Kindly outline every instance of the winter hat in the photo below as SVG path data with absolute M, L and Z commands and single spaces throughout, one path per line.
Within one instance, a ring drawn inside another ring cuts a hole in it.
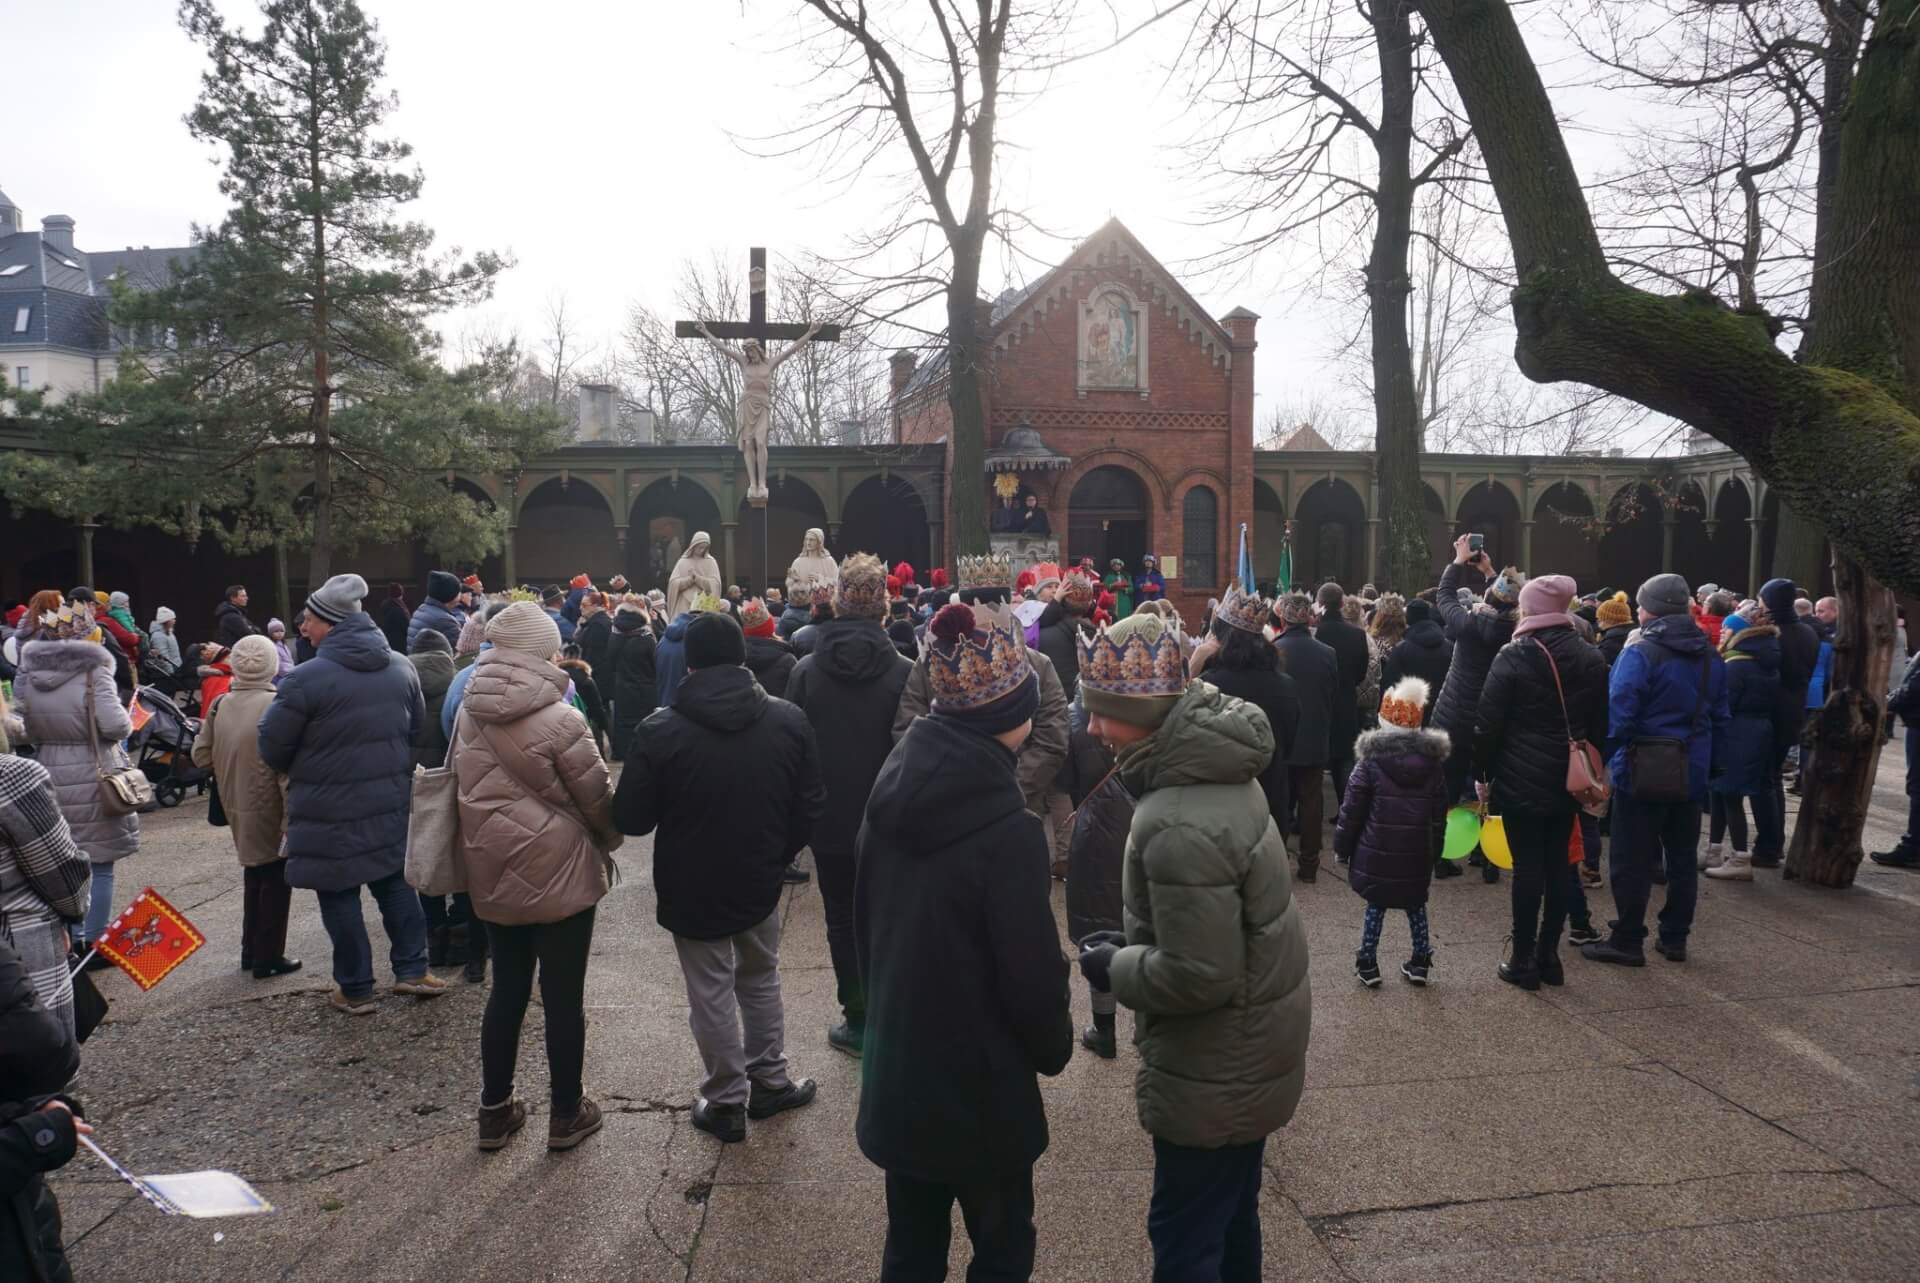
M 1546 575 L 1528 581 L 1519 591 L 1519 605 L 1523 615 L 1532 616 L 1565 614 L 1577 590 L 1577 585 L 1571 577 L 1560 575 Z
M 1716 583 L 1709 582 L 1701 584 L 1695 591 L 1695 597 L 1703 606 L 1709 597 L 1720 590 L 1720 586 Z
M 1307 594 L 1299 592 L 1289 592 L 1281 597 L 1274 608 L 1283 623 L 1289 627 L 1298 627 L 1309 626 L 1314 622 L 1313 601 Z
M 1527 576 L 1517 568 L 1509 566 L 1502 570 L 1486 590 L 1486 600 L 1497 607 L 1513 605 L 1527 582 Z
M 1421 728 L 1429 689 L 1428 683 L 1417 677 L 1406 677 L 1397 682 L 1384 695 L 1379 712 L 1380 721 L 1408 729 Z
M 876 556 L 855 552 L 842 562 L 832 598 L 838 617 L 885 620 L 893 585 L 884 565 Z
M 175 621 L 177 617 L 176 613 L 170 608 L 162 606 L 157 609 L 154 623 L 161 624 Z
M 418 654 L 435 651 L 449 653 L 453 650 L 445 635 L 435 628 L 425 627 L 418 630 L 408 648 L 408 654 Z
M 1643 609 L 1656 616 L 1687 615 L 1693 599 L 1684 578 L 1677 574 L 1665 573 L 1651 577 L 1642 584 L 1636 596 L 1637 604 Z
M 954 603 L 942 609 L 928 625 L 926 660 L 932 712 L 963 721 L 988 734 L 1005 733 L 1031 718 L 1038 704 L 1038 680 L 1024 649 L 1008 630 L 997 627 L 979 628 L 973 609 Z
M 130 597 L 125 591 L 116 591 L 109 594 L 108 605 L 110 609 L 126 610 L 130 605 Z
M 434 570 L 429 572 L 427 583 L 427 594 L 429 598 L 443 603 L 449 603 L 462 592 L 459 578 L 450 572 L 442 570 Z
M 929 575 L 929 585 L 935 589 L 942 589 L 948 586 L 948 576 L 945 568 L 934 568 Z
M 1620 591 L 1601 603 L 1598 608 L 1597 615 L 1599 626 L 1604 629 L 1631 624 L 1634 618 L 1632 608 L 1625 593 Z
M 545 610 L 531 602 L 520 601 L 512 603 L 491 618 L 486 625 L 487 638 L 495 648 L 523 652 L 548 661 L 560 651 L 562 642 L 557 624 Z
M 745 602 L 740 613 L 740 621 L 744 634 L 749 637 L 770 637 L 774 635 L 776 626 L 773 618 L 763 600 L 757 597 Z
M 591 587 L 591 581 L 589 576 L 584 573 L 580 573 L 575 575 L 569 582 L 570 589 L 585 589 Z
M 271 681 L 278 668 L 279 654 L 271 640 L 260 634 L 251 634 L 240 639 L 229 652 L 228 661 L 235 679 L 250 684 L 265 684 Z
M 273 631 L 276 627 L 280 629 L 283 635 L 286 631 L 286 624 L 276 617 L 269 619 L 266 628 L 266 634 L 271 641 Z
M 365 580 L 357 574 L 348 573 L 332 576 L 306 600 L 306 609 L 324 622 L 336 626 L 348 615 L 360 611 L 368 590 Z
M 1187 684 L 1186 662 L 1178 630 L 1157 612 L 1139 612 L 1079 642 L 1081 699 L 1089 713 L 1110 717 L 1138 726 L 1156 729 L 1178 701 Z
M 743 666 L 746 660 L 745 639 L 739 624 L 730 615 L 720 612 L 707 612 L 694 617 L 688 624 L 685 635 L 684 651 L 687 668 L 693 670 L 730 666 Z

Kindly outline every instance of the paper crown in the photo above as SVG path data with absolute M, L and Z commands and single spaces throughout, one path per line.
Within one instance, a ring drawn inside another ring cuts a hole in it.
M 930 627 L 926 652 L 927 671 L 932 707 L 937 710 L 960 711 L 985 707 L 1017 690 L 1033 672 L 1029 660 L 1010 630 L 989 624 L 984 630 L 972 626 L 976 616 L 965 606 L 951 605 L 943 609 Z M 967 624 L 966 630 L 957 636 L 935 634 L 959 623 Z M 962 612 L 965 620 L 947 612 Z
M 1257 593 L 1244 593 L 1237 584 L 1231 586 L 1219 605 L 1216 618 L 1233 628 L 1258 635 L 1264 635 L 1264 627 L 1271 614 L 1271 605 Z
M 724 604 L 720 598 L 714 594 L 702 592 L 694 596 L 689 603 L 687 609 L 694 613 L 707 613 L 718 612 L 724 610 Z
M 1079 683 L 1096 691 L 1119 696 L 1164 696 L 1181 694 L 1187 684 L 1186 662 L 1178 630 L 1163 626 L 1151 642 L 1145 634 L 1153 629 L 1146 625 L 1134 625 L 1130 619 L 1112 627 L 1101 626 L 1093 635 L 1079 634 L 1077 641 L 1080 653 Z M 1122 640 L 1114 640 L 1116 630 Z
M 757 597 L 744 602 L 740 611 L 740 622 L 743 630 L 749 630 L 771 622 L 771 615 L 763 600 Z
M 1429 688 L 1425 681 L 1416 677 L 1406 677 L 1397 682 L 1383 697 L 1379 715 L 1382 722 L 1409 729 L 1417 729 L 1422 725 Z
M 1061 569 L 1058 564 L 1051 562 L 1043 562 L 1035 565 L 1031 568 L 1036 586 L 1044 586 L 1050 583 L 1058 584 L 1062 577 Z
M 880 619 L 886 614 L 889 597 L 889 577 L 883 562 L 870 554 L 855 553 L 848 556 L 841 564 L 834 600 L 836 611 L 843 615 Z
M 957 587 L 963 590 L 976 589 L 1011 588 L 1014 576 L 1011 560 L 1000 553 L 975 556 L 963 556 L 956 559 Z
M 1085 572 L 1077 570 L 1069 572 L 1063 579 L 1059 593 L 1060 600 L 1067 605 L 1083 611 L 1092 605 L 1099 593 L 1099 584 Z

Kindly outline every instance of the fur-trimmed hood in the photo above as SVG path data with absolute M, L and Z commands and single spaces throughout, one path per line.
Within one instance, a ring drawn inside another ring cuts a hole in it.
M 112 670 L 114 665 L 113 657 L 103 644 L 76 638 L 36 640 L 22 647 L 19 667 L 39 689 L 50 689 L 67 681 L 74 675 L 98 668 Z
M 1450 752 L 1450 739 L 1444 731 L 1436 729 L 1415 729 L 1387 726 L 1360 734 L 1355 745 L 1356 756 L 1361 759 L 1372 758 L 1383 762 L 1406 754 L 1417 754 L 1444 761 Z
M 1774 624 L 1753 624 L 1734 632 L 1724 632 L 1718 648 L 1723 655 L 1730 655 L 1746 641 L 1780 637 L 1780 629 Z

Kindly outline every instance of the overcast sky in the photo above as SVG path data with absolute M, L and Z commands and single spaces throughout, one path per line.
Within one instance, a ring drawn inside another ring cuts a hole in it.
M 486 311 L 531 340 L 549 298 L 563 291 L 589 339 L 609 348 L 634 300 L 666 307 L 680 261 L 719 252 L 740 260 L 758 242 L 778 256 L 834 252 L 883 208 L 884 183 L 828 189 L 808 159 L 770 160 L 747 156 L 734 136 L 763 134 L 793 121 L 808 101 L 807 68 L 780 52 L 798 6 L 785 0 L 540 0 L 362 0 L 389 42 L 388 81 L 402 99 L 391 129 L 412 144 L 428 182 L 413 212 L 437 230 L 441 244 L 509 251 L 517 261 Z M 25 122 L 0 162 L 0 185 L 34 224 L 49 212 L 73 215 L 81 249 L 186 243 L 191 223 L 217 221 L 223 211 L 213 153 L 190 138 L 180 119 L 194 102 L 205 57 L 178 28 L 170 0 L 69 0 L 21 8 L 6 34 L 9 95 Z M 1049 91 L 1019 108 L 1002 132 L 1009 142 L 1001 200 L 1077 240 L 1116 215 L 1166 264 L 1187 262 L 1219 244 L 1173 146 L 1193 127 L 1163 69 L 1186 30 L 1176 21 L 1113 54 L 1058 73 Z M 1240 304 L 1262 314 L 1257 382 L 1263 408 L 1319 390 L 1352 402 L 1331 348 L 1355 323 L 1351 307 L 1311 295 L 1313 251 L 1305 245 L 1228 277 L 1188 273 L 1184 283 L 1217 316 Z M 1034 236 L 1020 248 L 1051 262 L 1068 248 Z M 252 4 L 223 0 L 223 8 L 253 30 Z M 1039 270 L 1030 263 L 989 287 L 1023 283 Z

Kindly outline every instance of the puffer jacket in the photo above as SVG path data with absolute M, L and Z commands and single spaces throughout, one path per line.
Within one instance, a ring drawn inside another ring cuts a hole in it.
M 691 615 L 683 612 L 669 623 L 654 649 L 654 661 L 657 708 L 670 707 L 680 685 L 686 677 L 685 638 Z
M 1599 633 L 1598 645 L 1603 658 L 1610 668 L 1617 660 L 1637 625 L 1633 624 L 1621 624 L 1604 629 Z
M 174 672 L 179 669 L 182 659 L 178 638 L 175 632 L 165 627 L 163 623 L 156 620 L 149 630 L 150 646 L 153 656 L 167 664 L 167 672 Z
M 253 626 L 242 608 L 230 601 L 224 600 L 215 609 L 215 639 L 221 647 L 229 649 L 242 638 L 263 631 Z
M 1069 845 L 1065 906 L 1069 937 L 1077 942 L 1093 932 L 1119 930 L 1124 928 L 1122 884 L 1126 844 L 1136 805 L 1118 769 L 1106 773 L 1076 807 Z
M 437 644 L 440 633 L 429 629 L 422 635 L 430 640 L 419 642 L 420 648 L 408 656 L 420 683 L 425 712 L 414 754 L 414 765 L 435 768 L 444 766 L 448 748 L 448 739 L 441 716 L 455 673 L 452 651 Z
M 294 887 L 318 890 L 347 890 L 402 871 L 409 820 L 414 744 L 426 712 L 418 678 L 408 659 L 391 651 L 383 635 L 363 611 L 345 616 L 319 645 L 314 659 L 297 667 L 282 682 L 259 727 L 260 757 L 274 770 L 288 776 L 287 882 Z
M 797 655 L 789 644 L 775 637 L 749 637 L 745 639 L 746 665 L 768 694 L 775 697 L 784 697 L 797 662 Z
M 79 1067 L 79 1052 L 69 1025 L 41 1003 L 15 950 L 0 931 L 0 1264 L 8 1281 L 73 1283 L 63 1246 L 59 1206 L 43 1175 L 68 1164 L 77 1149 L 72 1115 L 44 1107 L 67 1084 Z
M 416 608 L 408 624 L 406 634 L 406 652 L 413 652 L 416 637 L 424 628 L 431 628 L 446 637 L 450 650 L 457 646 L 466 620 L 465 613 L 429 596 Z
M 1445 732 L 1386 726 L 1359 736 L 1356 745 L 1357 762 L 1341 806 L 1334 836 L 1334 851 L 1350 864 L 1349 885 L 1372 905 L 1384 909 L 1413 909 L 1427 903 L 1432 868 L 1442 851 L 1448 805 L 1443 764 L 1450 747 Z
M 1311 1014 L 1306 930 L 1295 905 L 1283 842 L 1256 781 L 1274 751 L 1271 731 L 1259 710 L 1201 681 L 1193 682 L 1160 727 L 1120 769 L 1129 792 L 1139 799 L 1127 844 L 1123 880 L 1127 944 L 1111 959 L 1112 992 L 1136 1014 L 1135 1037 L 1141 1060 L 1135 1090 L 1141 1125 L 1155 1138 L 1190 1147 L 1213 1148 L 1259 1141 L 1291 1119 L 1302 1092 Z
M 812 616 L 811 607 L 788 604 L 784 610 L 776 626 L 776 635 L 782 639 L 790 641 L 794 633 L 811 621 Z
M 1457 591 L 1469 570 L 1457 563 L 1449 563 L 1442 575 L 1436 602 L 1454 651 L 1446 679 L 1429 724 L 1448 733 L 1456 753 L 1470 748 L 1477 753 L 1476 715 L 1495 655 L 1512 639 L 1517 620 L 1513 608 L 1469 610 L 1458 602 Z
M 1390 651 L 1384 664 L 1380 682 L 1382 692 L 1389 690 L 1401 679 L 1411 675 L 1427 682 L 1429 693 L 1425 712 L 1427 720 L 1431 722 L 1439 694 L 1443 690 L 1451 664 L 1453 648 L 1440 624 L 1430 619 L 1423 619 L 1410 625 L 1405 636 Z
M 524 652 L 494 647 L 477 658 L 449 752 L 457 782 L 461 840 L 474 912 L 482 920 L 502 926 L 557 922 L 596 905 L 610 888 L 612 868 L 608 854 L 622 843 L 612 821 L 610 774 L 586 722 L 564 699 L 569 678 L 558 666 Z
M 581 649 L 581 657 L 596 675 L 607 671 L 607 662 L 612 636 L 613 617 L 610 611 L 601 609 L 581 621 L 576 631 L 575 642 Z
M 1570 814 L 1578 807 L 1565 785 L 1569 761 L 1568 730 L 1600 749 L 1605 743 L 1607 724 L 1607 669 L 1598 651 L 1568 626 L 1545 628 L 1512 641 L 1497 654 L 1479 700 L 1473 730 L 1475 772 L 1491 782 L 1491 813 L 1519 812 L 1552 816 Z M 1552 657 L 1560 678 L 1559 689 L 1542 647 Z M 1566 694 L 1564 715 L 1559 692 Z
M 1038 619 L 1037 648 L 1052 661 L 1066 698 L 1070 702 L 1074 699 L 1078 688 L 1079 646 L 1076 633 L 1086 622 L 1084 617 L 1069 614 L 1062 603 L 1056 601 L 1047 604 Z
M 616 759 L 625 760 L 630 750 L 635 730 L 656 708 L 656 640 L 644 614 L 636 610 L 620 610 L 615 613 L 613 630 L 608 643 L 608 674 L 603 691 L 612 701 L 612 752 Z
M 113 680 L 114 659 L 106 645 L 75 639 L 33 641 L 22 648 L 22 675 L 14 687 L 15 711 L 21 718 L 38 762 L 48 771 L 74 841 L 92 863 L 112 863 L 136 853 L 139 843 L 139 815 L 110 816 L 101 802 L 100 766 L 127 766 L 130 761 L 119 743 L 131 733 L 131 721 Z M 89 733 L 87 715 L 90 706 L 98 739 Z
M 852 854 L 874 781 L 894 746 L 891 727 L 912 663 L 898 653 L 876 621 L 838 618 L 822 625 L 816 649 L 794 666 L 784 697 L 803 711 L 813 728 L 820 754 L 820 770 L 828 801 L 810 839 L 816 850 Z
M 1778 701 L 1781 663 L 1778 628 L 1772 625 L 1759 625 L 1724 634 L 1720 649 L 1725 665 L 1729 724 L 1726 742 L 1722 745 L 1710 786 L 1715 792 L 1745 796 L 1759 795 L 1770 790 L 1774 719 Z
M 1615 748 L 1609 765 L 1615 790 L 1624 794 L 1634 793 L 1630 763 L 1632 742 L 1639 738 L 1662 737 L 1689 740 L 1689 797 L 1704 803 L 1717 751 L 1725 742 L 1729 729 L 1726 664 L 1688 615 L 1665 616 L 1643 627 L 1639 641 L 1623 651 L 1612 672 L 1609 695 L 1609 739 Z
M 260 758 L 258 726 L 276 695 L 270 679 L 236 678 L 232 687 L 210 707 L 191 751 L 194 765 L 213 771 L 239 861 L 243 867 L 263 866 L 277 861 L 285 825 L 284 781 Z

